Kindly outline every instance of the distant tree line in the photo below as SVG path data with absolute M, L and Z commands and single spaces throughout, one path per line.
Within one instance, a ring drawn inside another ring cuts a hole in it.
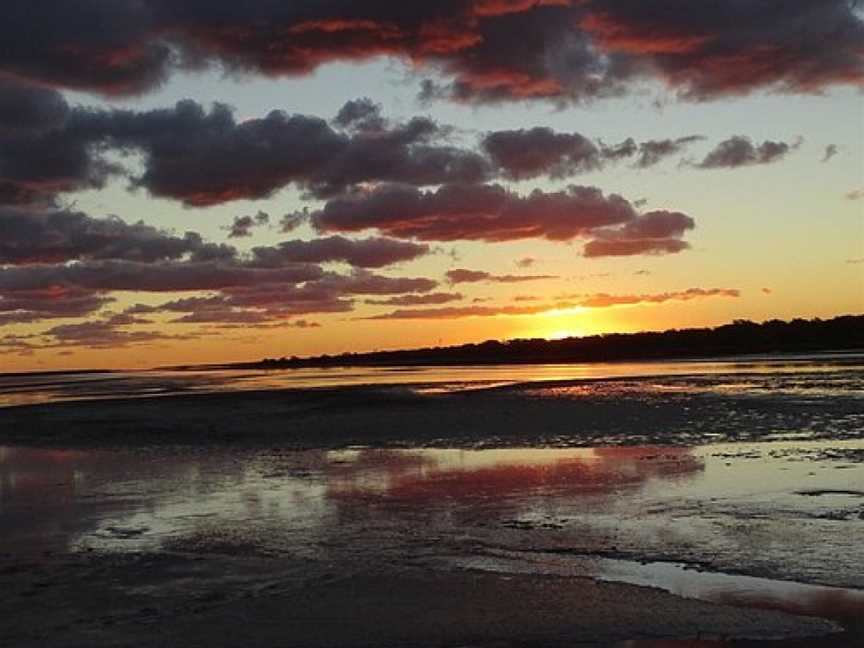
M 518 339 L 452 346 L 306 357 L 266 358 L 259 362 L 241 365 L 245 367 L 282 368 L 357 366 L 514 364 L 523 363 L 564 363 L 709 357 L 750 354 L 858 350 L 864 350 L 864 315 L 845 315 L 826 320 L 819 319 L 783 321 L 776 319 L 760 323 L 740 319 L 715 328 L 672 329 L 663 332 L 617 333 L 551 340 L 543 339 Z

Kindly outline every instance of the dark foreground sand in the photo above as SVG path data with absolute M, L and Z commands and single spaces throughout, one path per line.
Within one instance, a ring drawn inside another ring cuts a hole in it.
M 9 555 L 0 560 L 0 645 L 24 648 L 82 646 L 238 646 L 536 646 L 591 645 L 636 638 L 750 637 L 763 639 L 827 635 L 838 629 L 832 622 L 775 612 L 743 609 L 679 598 L 655 589 L 585 579 L 411 570 L 400 574 L 344 572 L 334 565 L 334 573 L 309 579 L 307 566 L 286 560 L 165 554 L 108 556 L 55 556 L 24 564 Z
M 696 444 L 710 440 L 757 440 L 772 434 L 805 433 L 811 438 L 857 438 L 864 424 L 864 400 L 840 397 L 812 401 L 766 395 L 755 397 L 706 391 L 646 391 L 642 381 L 610 380 L 524 385 L 450 393 L 418 393 L 406 387 L 357 387 L 239 392 L 118 400 L 86 401 L 0 408 L 0 443 L 12 444 L 70 446 L 191 445 L 276 446 L 298 448 L 370 445 L 393 447 L 448 446 L 487 447 L 542 445 L 569 446 L 606 444 Z

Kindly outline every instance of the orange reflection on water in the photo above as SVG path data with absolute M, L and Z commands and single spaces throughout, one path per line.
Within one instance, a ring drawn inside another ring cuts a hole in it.
M 384 497 L 421 503 L 425 501 L 450 501 L 502 498 L 530 493 L 607 495 L 639 487 L 653 478 L 671 479 L 691 476 L 703 469 L 704 463 L 687 448 L 642 446 L 581 449 L 536 449 L 442 450 L 426 449 L 421 452 L 369 450 L 354 451 L 347 460 L 344 453 L 330 455 L 339 461 L 328 481 L 328 496 L 338 499 Z

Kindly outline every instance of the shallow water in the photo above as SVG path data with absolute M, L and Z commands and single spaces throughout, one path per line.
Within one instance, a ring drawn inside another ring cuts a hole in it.
M 223 450 L 205 449 L 127 451 L 51 450 L 14 447 L 0 448 L 0 554 L 35 557 L 60 552 L 109 555 L 141 552 L 191 555 L 287 557 L 303 561 L 310 573 L 329 571 L 422 569 L 585 576 L 659 587 L 681 596 L 837 618 L 851 628 L 845 636 L 791 646 L 857 646 L 864 630 L 855 620 L 864 615 L 864 465 L 864 440 L 704 445 L 695 448 L 637 447 L 386 450 L 361 447 L 338 451 Z M 647 642 L 628 645 L 651 648 L 712 643 Z
M 75 400 L 132 398 L 274 389 L 298 389 L 366 385 L 410 385 L 421 394 L 550 381 L 590 381 L 606 379 L 667 377 L 652 387 L 659 392 L 682 391 L 736 394 L 782 393 L 792 397 L 857 394 L 864 397 L 860 377 L 864 367 L 864 355 L 856 353 L 822 354 L 767 356 L 746 356 L 713 360 L 687 360 L 683 361 L 426 367 L 373 367 L 272 370 L 154 371 L 33 374 L 0 374 L 0 407 Z

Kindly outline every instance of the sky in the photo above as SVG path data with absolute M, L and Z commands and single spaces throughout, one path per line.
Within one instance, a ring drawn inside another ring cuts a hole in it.
M 493 339 L 582 335 L 718 325 L 736 319 L 809 318 L 864 313 L 864 9 L 852 0 L 655 0 L 444 0 L 433 3 L 368 1 L 90 0 L 64 4 L 9 0 L 0 33 L 0 371 L 147 367 L 464 343 Z

